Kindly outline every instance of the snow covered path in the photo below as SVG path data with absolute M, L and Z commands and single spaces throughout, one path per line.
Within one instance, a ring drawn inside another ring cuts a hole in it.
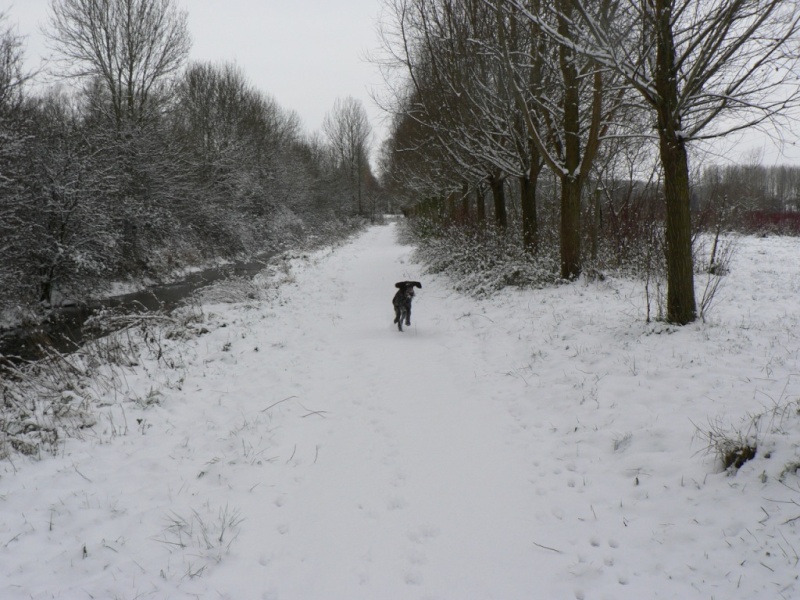
M 512 424 L 507 414 L 491 401 L 490 383 L 475 370 L 484 371 L 480 339 L 456 334 L 469 326 L 452 313 L 444 290 L 425 282 L 415 301 L 411 326 L 401 335 L 391 323 L 394 281 L 419 278 L 415 267 L 406 263 L 408 249 L 396 246 L 392 228 L 378 228 L 360 240 L 358 252 L 331 256 L 319 270 L 312 268 L 298 275 L 297 287 L 286 291 L 281 314 L 293 326 L 264 336 L 258 343 L 283 355 L 272 372 L 268 361 L 255 360 L 253 378 L 270 382 L 261 393 L 267 400 L 291 398 L 267 411 L 303 418 L 303 430 L 281 438 L 281 446 L 294 454 L 289 485 L 254 496 L 254 516 L 243 529 L 256 531 L 268 567 L 262 572 L 264 588 L 282 591 L 293 598 L 405 598 L 437 590 L 452 598 L 481 597 L 511 598 L 535 587 L 534 573 L 526 567 L 533 550 L 520 519 L 530 522 L 529 507 L 535 498 L 530 483 L 517 477 L 529 458 L 519 455 L 507 441 Z M 225 561 L 245 581 L 253 568 L 241 561 Z M 527 569 L 526 581 L 518 578 Z
M 768 397 L 775 404 L 800 397 L 798 273 L 793 242 L 763 241 L 777 257 L 767 271 L 758 250 L 744 256 L 716 323 L 675 330 L 644 324 L 638 286 L 614 281 L 523 292 L 509 290 L 483 303 L 457 295 L 439 278 L 421 276 L 409 249 L 396 243 L 394 225 L 373 228 L 342 247 L 292 261 L 289 278 L 269 301 L 205 306 L 208 333 L 177 346 L 183 366 L 170 373 L 145 363 L 127 375 L 126 390 L 111 391 L 99 424 L 81 440 L 68 440 L 57 457 L 0 470 L 0 599 L 138 598 L 323 599 L 495 599 L 790 598 L 798 592 L 796 516 L 800 515 L 797 475 L 781 476 L 785 465 L 800 458 L 794 421 L 783 419 L 783 434 L 763 438 L 773 458 L 757 457 L 732 477 L 716 471 L 698 443 L 695 428 L 721 416 L 735 424 Z M 409 329 L 400 334 L 391 323 L 394 281 L 421 279 Z

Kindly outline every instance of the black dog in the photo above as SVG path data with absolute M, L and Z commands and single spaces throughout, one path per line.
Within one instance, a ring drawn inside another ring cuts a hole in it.
M 395 284 L 398 290 L 394 297 L 392 302 L 395 310 L 395 315 L 394 323 L 397 323 L 399 331 L 403 331 L 402 325 L 404 320 L 406 325 L 410 325 L 410 320 L 412 300 L 415 294 L 413 289 L 416 287 L 421 289 L 421 283 L 416 281 L 403 281 Z

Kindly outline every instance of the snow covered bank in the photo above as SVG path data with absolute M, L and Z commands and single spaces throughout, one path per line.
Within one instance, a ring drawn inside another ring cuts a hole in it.
M 0 463 L 0 598 L 10 598 L 453 599 L 792 598 L 799 594 L 800 481 L 791 466 L 800 463 L 798 320 L 800 316 L 800 241 L 786 238 L 744 239 L 709 322 L 678 329 L 645 323 L 642 286 L 615 280 L 525 292 L 509 290 L 481 302 L 453 293 L 444 278 L 425 276 L 395 239 L 395 226 L 374 227 L 344 247 L 294 260 L 282 286 L 266 300 L 204 306 L 207 333 L 172 348 L 180 357 L 172 370 L 148 361 L 127 372 L 125 386 L 109 392 L 94 429 L 64 443 L 56 457 Z M 758 454 L 734 475 L 725 474 L 706 451 L 708 429 L 756 436 Z M 391 323 L 394 281 L 421 279 L 409 329 L 401 335 Z M 751 428 L 752 414 L 765 413 Z

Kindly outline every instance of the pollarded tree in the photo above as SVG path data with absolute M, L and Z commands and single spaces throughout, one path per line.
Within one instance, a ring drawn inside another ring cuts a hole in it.
M 577 42 L 583 34 L 569 0 L 498 1 L 495 12 L 498 35 L 497 52 L 502 54 L 509 83 L 532 143 L 544 161 L 559 180 L 561 189 L 560 216 L 561 277 L 572 280 L 581 273 L 581 200 L 583 188 L 591 170 L 602 140 L 623 99 L 621 94 L 614 88 L 614 75 L 591 58 L 576 52 L 569 41 Z M 556 31 L 561 44 L 548 43 L 544 31 Z M 603 0 L 594 7 L 604 9 L 610 0 Z M 525 27 L 523 21 L 530 21 L 534 26 Z M 528 33 L 519 35 L 520 28 Z
M 46 32 L 52 49 L 60 59 L 62 73 L 72 77 L 97 78 L 103 82 L 110 100 L 112 116 L 118 127 L 125 121 L 137 122 L 147 114 L 158 95 L 159 87 L 170 76 L 180 69 L 188 56 L 191 43 L 187 23 L 187 12 L 178 9 L 174 0 L 51 0 L 49 28 Z

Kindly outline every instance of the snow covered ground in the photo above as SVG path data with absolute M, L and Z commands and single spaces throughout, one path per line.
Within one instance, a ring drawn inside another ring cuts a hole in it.
M 681 328 L 646 323 L 642 285 L 613 279 L 534 291 L 508 290 L 482 302 L 453 293 L 444 278 L 425 276 L 391 225 L 372 228 L 345 246 L 292 260 L 282 285 L 259 301 L 204 306 L 206 334 L 174 342 L 168 350 L 177 368 L 165 369 L 148 360 L 126 372 L 125 387 L 109 390 L 95 427 L 61 445 L 58 455 L 35 462 L 18 456 L 0 463 L 0 597 L 4 599 L 416 599 L 745 599 L 800 598 L 800 481 L 795 471 L 800 462 L 800 328 L 800 239 L 744 238 L 708 321 Z M 759 454 L 733 475 L 720 471 L 703 430 L 757 436 Z M 422 280 L 409 329 L 400 334 L 392 324 L 393 283 L 405 279 Z

